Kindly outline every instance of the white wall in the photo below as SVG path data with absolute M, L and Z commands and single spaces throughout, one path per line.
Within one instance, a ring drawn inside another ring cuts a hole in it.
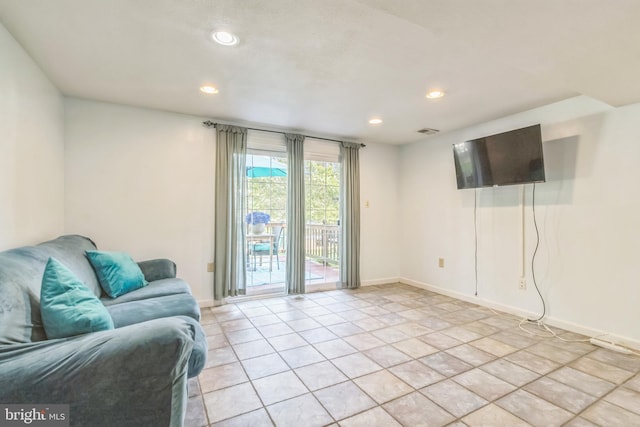
M 364 284 L 388 283 L 396 280 L 399 276 L 399 248 L 400 242 L 398 217 L 399 211 L 399 188 L 398 184 L 399 168 L 399 154 L 400 150 L 398 146 L 368 143 L 366 147 L 360 150 L 361 210 L 361 278 Z M 369 200 L 369 207 L 364 206 Z
M 177 263 L 179 275 L 189 282 L 197 299 L 204 302 L 212 300 L 212 273 L 206 273 L 206 263 L 213 261 L 215 139 L 213 130 L 202 127 L 203 118 L 72 98 L 65 101 L 66 183 L 66 232 L 83 234 L 92 238 L 101 249 L 127 251 L 137 260 L 159 257 L 168 257 Z M 362 279 L 369 283 L 387 282 L 398 278 L 398 235 L 397 231 L 398 191 L 397 185 L 399 148 L 371 143 L 361 153 L 361 201 L 370 200 L 370 208 L 362 208 Z
M 615 109 L 584 97 L 580 97 L 447 134 L 403 147 L 400 155 L 401 215 L 403 247 L 399 269 L 407 282 L 434 286 L 453 294 L 474 298 L 474 245 L 473 220 L 474 190 L 457 190 L 451 147 L 454 143 L 536 123 L 542 124 L 547 182 L 536 187 L 536 215 L 541 233 L 540 247 L 536 261 L 536 277 L 545 300 L 550 321 L 581 331 L 611 333 L 614 339 L 637 347 L 640 343 L 639 315 L 640 297 L 636 257 L 640 250 L 640 203 L 636 179 L 640 154 L 640 104 Z M 534 287 L 530 264 L 535 245 L 535 234 L 531 209 L 532 184 L 524 186 L 526 194 L 526 291 L 519 290 L 520 265 L 520 193 L 522 186 L 478 189 L 478 298 L 490 304 L 504 306 L 520 312 L 540 313 L 541 305 Z M 438 257 L 445 257 L 445 268 L 438 268 Z
M 187 280 L 198 300 L 212 299 L 212 273 L 206 273 L 206 264 L 213 259 L 213 215 L 215 154 L 215 140 L 213 131 L 202 126 L 202 118 L 85 100 L 65 99 L 65 117 L 66 163 L 65 228 L 67 233 L 78 233 L 91 237 L 100 249 L 127 251 L 137 260 L 156 258 L 169 258 L 177 263 L 179 276 Z
M 22 245 L 31 244 L 56 237 L 64 232 L 64 160 L 63 103 L 61 94 L 22 48 L 0 23 L 0 250 Z

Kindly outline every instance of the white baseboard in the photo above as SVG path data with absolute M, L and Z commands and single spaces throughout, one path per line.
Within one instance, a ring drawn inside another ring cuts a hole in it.
M 361 281 L 361 286 L 368 286 L 383 285 L 388 284 L 397 283 L 401 280 L 400 279 L 399 277 L 389 277 L 391 278 L 386 278 L 370 280 Z
M 402 277 L 401 277 L 398 282 L 419 288 L 431 291 L 465 301 L 508 313 L 520 317 L 528 317 L 535 316 L 536 313 L 523 310 L 519 308 L 498 303 L 483 298 L 454 291 L 425 283 Z
M 517 307 L 502 304 L 476 296 L 461 293 L 425 283 L 402 277 L 399 277 L 398 282 L 431 291 L 465 301 L 525 318 L 533 317 L 538 315 L 538 313 L 530 312 Z M 587 327 L 550 316 L 545 318 L 545 324 L 590 337 L 597 337 L 602 340 L 626 347 L 636 350 L 640 350 L 640 341 L 626 337 Z

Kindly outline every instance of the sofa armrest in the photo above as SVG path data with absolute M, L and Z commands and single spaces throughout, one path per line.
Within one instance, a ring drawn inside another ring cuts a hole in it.
M 176 264 L 172 261 L 168 259 L 155 259 L 139 262 L 138 264 L 144 275 L 146 280 L 150 282 L 158 280 L 176 277 Z
M 181 426 L 185 415 L 187 396 L 187 364 L 192 347 L 194 335 L 193 326 L 181 318 L 163 318 L 108 331 L 97 332 L 75 337 L 24 344 L 0 346 L 0 403 L 69 404 L 72 425 L 113 426 L 144 426 L 148 425 Z

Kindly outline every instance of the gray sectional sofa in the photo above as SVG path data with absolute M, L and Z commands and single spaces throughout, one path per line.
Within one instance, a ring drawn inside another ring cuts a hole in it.
M 68 235 L 37 245 L 0 252 L 0 404 L 70 404 L 70 418 L 72 426 L 179 426 L 183 423 L 187 401 L 187 379 L 198 375 L 205 365 L 207 352 L 206 337 L 199 323 L 200 311 L 187 283 L 177 278 L 175 264 L 166 259 L 138 263 L 149 285 L 113 299 L 104 295 L 94 271 L 85 255 L 85 250 L 95 250 L 96 246 L 90 239 L 76 235 Z M 48 257 L 54 257 L 65 265 L 100 299 L 111 315 L 115 329 L 56 339 L 47 340 L 40 312 L 40 286 Z

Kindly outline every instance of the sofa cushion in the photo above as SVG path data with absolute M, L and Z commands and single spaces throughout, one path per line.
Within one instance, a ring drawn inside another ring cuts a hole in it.
M 200 321 L 200 312 L 198 304 L 190 294 L 178 294 L 154 298 L 128 302 L 111 305 L 107 307 L 116 328 L 153 319 L 174 316 L 187 316 Z
M 151 282 L 153 281 L 171 278 L 176 278 L 176 264 L 172 261 L 168 259 L 154 259 L 138 262 L 138 265 L 142 271 L 147 281 Z
M 176 278 L 158 280 L 150 282 L 148 286 L 140 288 L 114 299 L 109 297 L 105 297 L 101 298 L 102 303 L 106 306 L 129 302 L 171 295 L 186 294 L 190 295 L 191 291 L 188 284 L 184 280 Z
M 43 276 L 41 290 L 41 314 L 46 334 L 49 339 L 61 338 L 99 331 L 113 329 L 114 325 L 109 313 L 96 296 L 66 267 L 54 258 L 49 258 Z
M 86 254 L 98 277 L 99 282 L 102 288 L 110 297 L 115 298 L 119 296 L 148 285 L 140 268 L 128 254 L 123 252 L 112 252 L 88 250 Z

